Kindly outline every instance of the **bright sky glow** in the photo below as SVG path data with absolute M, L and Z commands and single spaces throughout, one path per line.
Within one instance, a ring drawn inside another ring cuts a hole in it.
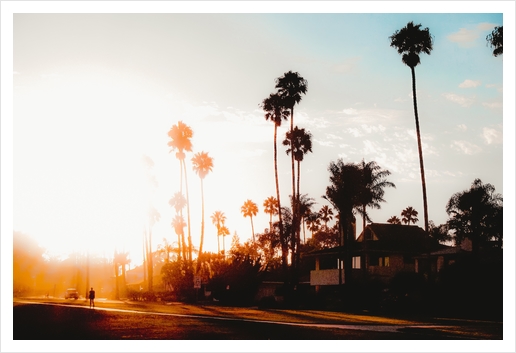
M 422 64 L 416 68 L 419 109 L 429 196 L 429 218 L 438 224 L 446 222 L 445 205 L 452 193 L 468 188 L 475 177 L 492 184 L 503 194 L 502 133 L 503 57 L 494 58 L 484 39 L 494 26 L 503 24 L 501 14 L 164 14 L 14 14 L 14 123 L 14 229 L 30 234 L 51 251 L 100 250 L 110 254 L 116 247 L 128 250 L 136 261 L 141 255 L 143 187 L 140 159 L 144 153 L 154 160 L 154 172 L 159 183 L 152 202 L 162 216 L 154 231 L 154 244 L 177 238 L 169 224 L 174 214 L 167 202 L 179 188 L 179 164 L 167 146 L 169 129 L 180 120 L 192 127 L 194 152 L 207 151 L 214 159 L 214 171 L 205 178 L 206 224 L 206 250 L 216 251 L 215 228 L 208 217 L 217 209 L 226 213 L 228 229 L 245 240 L 251 237 L 250 219 L 244 219 L 239 208 L 247 198 L 261 206 L 266 198 L 275 194 L 272 155 L 273 128 L 257 105 L 274 90 L 274 80 L 288 70 L 297 71 L 308 80 L 308 92 L 295 110 L 295 124 L 310 130 L 314 139 L 314 153 L 306 156 L 302 165 L 301 188 L 321 206 L 328 181 L 327 164 L 342 157 L 346 162 L 375 161 L 393 173 L 390 178 L 398 187 L 387 191 L 383 208 L 372 213 L 374 221 L 383 222 L 409 205 L 417 209 L 423 224 L 421 186 L 411 96 L 411 72 L 394 49 L 389 47 L 388 36 L 411 20 L 429 27 L 435 43 L 431 56 L 421 55 Z M 191 169 L 191 153 L 187 158 L 193 240 L 198 245 L 200 230 L 200 202 L 199 179 Z M 280 146 L 280 185 L 284 201 L 291 191 L 289 158 Z M 254 220 L 257 232 L 268 226 L 268 216 L 261 211 Z M 288 125 L 279 130 L 280 145 Z
M 514 3 L 474 2 L 476 13 L 460 13 L 471 8 L 466 3 L 403 4 L 405 13 L 391 4 L 331 2 L 327 3 L 258 3 L 247 9 L 243 3 L 213 4 L 129 3 L 52 3 L 16 3 L 9 19 L 2 1 L 2 224 L 5 218 L 4 192 L 11 177 L 3 171 L 12 162 L 12 228 L 1 235 L 3 240 L 13 229 L 30 235 L 53 254 L 90 250 L 111 256 L 115 248 L 129 250 L 134 265 L 141 263 L 143 205 L 149 194 L 140 161 L 142 154 L 152 158 L 159 186 L 151 200 L 162 216 L 153 231 L 154 247 L 164 239 L 178 239 L 170 225 L 174 212 L 167 202 L 179 188 L 179 163 L 167 146 L 169 129 L 181 119 L 193 129 L 193 153 L 204 151 L 214 158 L 214 170 L 204 180 L 206 210 L 205 251 L 217 251 L 217 238 L 209 217 L 217 210 L 224 211 L 231 234 L 226 240 L 227 249 L 235 231 L 243 242 L 251 237 L 251 221 L 240 214 L 240 208 L 248 198 L 260 206 L 253 225 L 258 233 L 268 226 L 268 217 L 263 211 L 263 200 L 275 194 L 273 163 L 273 127 L 258 106 L 274 90 L 275 79 L 290 70 L 299 72 L 308 82 L 308 92 L 295 109 L 295 123 L 313 134 L 313 153 L 306 156 L 301 168 L 301 191 L 316 199 L 316 210 L 326 204 L 322 197 L 329 182 L 327 166 L 341 157 L 346 162 L 375 161 L 390 172 L 397 189 L 387 189 L 382 209 L 370 212 L 374 222 L 384 222 L 410 205 L 419 211 L 419 226 L 423 226 L 423 205 L 412 102 L 410 70 L 390 45 L 388 37 L 411 21 L 429 28 L 435 42 L 431 55 L 422 55 L 416 70 L 418 104 L 428 191 L 429 218 L 437 224 L 446 222 L 445 204 L 453 193 L 468 189 L 475 178 L 494 185 L 505 197 L 505 207 L 514 207 L 514 48 L 507 45 L 503 56 L 495 58 L 485 39 L 495 26 L 505 25 L 506 43 L 514 43 Z M 192 152 L 187 159 L 193 243 L 198 248 L 201 217 L 200 181 L 191 168 Z M 279 148 L 280 187 L 284 201 L 291 192 L 290 158 Z M 195 14 L 201 8 L 226 14 Z M 280 146 L 288 124 L 277 131 Z M 12 89 L 12 111 L 3 106 L 11 100 L 6 90 Z M 361 219 L 357 219 L 357 232 L 361 232 Z M 385 13 L 366 13 L 374 8 Z M 3 37 L 13 41 L 10 48 Z

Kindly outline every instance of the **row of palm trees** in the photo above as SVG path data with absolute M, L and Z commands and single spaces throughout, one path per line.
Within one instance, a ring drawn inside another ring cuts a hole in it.
M 410 206 L 401 211 L 401 220 L 399 217 L 395 216 L 390 217 L 387 221 L 388 223 L 393 224 L 403 224 L 401 223 L 408 225 L 412 223 L 413 224 L 417 223 L 420 220 L 416 217 L 418 216 L 418 211 L 417 211 L 411 206 Z
M 293 217 L 290 237 L 291 241 L 291 264 L 295 269 L 299 262 L 300 226 L 300 218 L 298 206 L 300 194 L 299 186 L 300 174 L 300 163 L 303 159 L 304 155 L 312 151 L 311 134 L 307 130 L 294 126 L 294 106 L 299 103 L 308 90 L 308 84 L 306 80 L 296 72 L 288 71 L 282 76 L 276 79 L 276 92 L 271 94 L 261 102 L 261 106 L 265 113 L 265 119 L 274 123 L 274 164 L 276 191 L 277 210 L 282 210 L 278 177 L 277 148 L 277 130 L 281 125 L 282 121 L 290 119 L 290 129 L 287 133 L 282 145 L 287 146 L 286 153 L 290 155 L 291 159 L 291 164 L 292 192 L 291 196 L 292 216 Z M 288 244 L 286 243 L 287 235 L 283 226 L 282 212 L 278 212 L 279 220 L 279 232 L 282 249 L 282 264 L 285 274 L 287 269 L 287 264 Z M 297 162 L 297 184 L 296 179 L 295 162 Z

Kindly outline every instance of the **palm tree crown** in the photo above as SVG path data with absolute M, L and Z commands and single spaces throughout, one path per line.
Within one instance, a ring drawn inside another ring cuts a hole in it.
M 312 152 L 312 137 L 311 133 L 303 128 L 300 129 L 296 126 L 293 131 L 287 131 L 286 136 L 283 142 L 283 145 L 288 147 L 286 151 L 287 154 L 294 153 L 294 159 L 299 162 L 303 161 L 304 157 L 308 152 Z
M 189 152 L 192 151 L 192 146 L 191 139 L 193 135 L 192 129 L 181 121 L 179 121 L 176 125 L 172 126 L 168 133 L 170 140 L 167 145 L 171 147 L 171 151 L 173 150 L 177 150 L 176 157 L 179 159 L 184 159 L 184 153 L 185 151 Z
M 274 93 L 269 95 L 269 97 L 263 100 L 261 106 L 265 113 L 265 119 L 273 122 L 277 126 L 281 126 L 282 120 L 288 120 L 290 115 L 290 111 L 285 107 L 285 103 L 282 97 L 278 93 Z
M 278 93 L 281 97 L 285 99 L 285 106 L 290 109 L 293 109 L 293 106 L 301 101 L 302 97 L 301 94 L 306 94 L 308 87 L 307 81 L 296 72 L 289 71 L 282 76 L 276 79 L 276 84 L 275 88 L 278 88 Z
M 241 207 L 241 211 L 244 217 L 250 217 L 251 221 L 252 229 L 253 242 L 255 241 L 254 230 L 253 219 L 252 219 L 258 212 L 258 208 L 256 204 L 252 201 L 248 199 L 248 200 L 245 201 L 243 206 Z
M 212 171 L 213 165 L 213 158 L 209 157 L 208 153 L 204 152 L 200 152 L 196 154 L 195 154 L 193 158 L 192 159 L 193 166 L 193 170 L 198 174 L 201 179 L 204 179 L 208 173 Z
M 404 224 L 408 224 L 412 223 L 414 224 L 419 221 L 417 217 L 418 213 L 417 211 L 410 206 L 409 206 L 401 212 L 402 220 L 402 221 Z
M 425 53 L 429 55 L 433 48 L 433 41 L 429 31 L 429 28 L 421 29 L 421 24 L 416 25 L 412 22 L 409 22 L 406 27 L 396 31 L 393 35 L 389 37 L 391 40 L 390 46 L 396 48 L 399 54 L 403 54 L 402 58 L 402 62 L 408 66 L 413 68 L 420 63 L 419 53 Z

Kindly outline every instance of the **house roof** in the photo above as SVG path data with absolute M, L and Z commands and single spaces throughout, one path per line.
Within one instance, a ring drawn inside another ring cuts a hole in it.
M 361 248 L 365 248 L 364 239 L 364 233 L 366 236 L 367 250 L 375 250 L 417 253 L 435 251 L 442 248 L 437 241 L 429 236 L 421 227 L 413 225 L 406 225 L 383 223 L 372 223 L 367 226 L 357 239 L 357 243 L 359 243 Z

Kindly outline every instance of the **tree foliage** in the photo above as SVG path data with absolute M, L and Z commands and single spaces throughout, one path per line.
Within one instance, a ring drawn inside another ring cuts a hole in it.
M 502 55 L 503 53 L 503 26 L 496 26 L 492 32 L 485 38 L 487 42 L 493 50 L 493 56 L 497 57 L 498 55 Z
M 456 193 L 451 197 L 446 206 L 446 211 L 449 216 L 447 223 L 448 228 L 451 232 L 456 242 L 459 243 L 466 238 L 471 239 L 473 250 L 478 251 L 481 247 L 488 246 L 494 246 L 502 247 L 503 233 L 503 199 L 501 194 L 495 193 L 495 187 L 490 184 L 483 184 L 480 179 L 475 179 L 472 184 L 469 190 Z

